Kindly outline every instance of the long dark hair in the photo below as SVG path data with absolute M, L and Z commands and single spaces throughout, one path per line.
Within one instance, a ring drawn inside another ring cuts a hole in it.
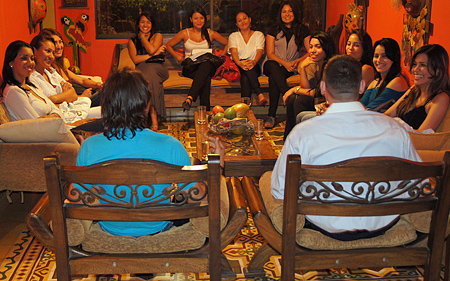
M 376 41 L 373 48 L 373 53 L 372 55 L 373 57 L 376 47 L 380 45 L 385 48 L 385 53 L 388 59 L 389 59 L 393 62 L 384 80 L 379 87 L 376 97 L 378 97 L 384 90 L 389 83 L 401 73 L 401 57 L 400 48 L 398 44 L 394 39 L 390 38 L 383 38 L 383 39 Z M 381 75 L 377 70 L 375 74 L 375 79 L 381 79 Z
M 208 43 L 209 47 L 211 47 L 212 43 L 206 26 L 206 22 L 207 18 L 206 11 L 201 7 L 197 6 L 192 9 L 189 15 L 190 20 L 194 14 L 195 13 L 199 13 L 204 17 L 205 21 L 204 25 L 203 25 L 201 30 L 202 38 L 206 39 Z M 193 24 L 191 20 L 190 25 L 192 28 L 193 26 Z
M 33 48 L 27 43 L 21 40 L 17 40 L 9 44 L 5 52 L 5 56 L 4 61 L 2 72 L 3 81 L 0 87 L 0 92 L 2 93 L 7 84 L 19 86 L 21 88 L 21 84 L 15 79 L 12 67 L 10 65 L 11 62 L 15 60 L 19 52 L 23 48 L 30 48 L 33 52 Z M 28 76 L 25 81 L 28 85 L 35 87 L 29 80 Z
M 295 36 L 295 42 L 297 46 L 298 50 L 299 50 L 304 46 L 303 37 L 302 39 L 300 35 L 301 25 L 302 27 L 301 19 L 302 17 L 301 12 L 296 4 L 292 1 L 285 1 L 281 4 L 278 15 L 278 20 L 277 35 L 279 31 L 284 31 L 282 36 L 283 38 L 288 30 L 288 29 L 285 24 L 282 20 L 282 16 L 281 15 L 283 7 L 287 5 L 290 6 L 293 12 L 294 16 L 294 20 L 293 20 L 291 28 L 290 28 L 293 32 Z
M 136 34 L 135 36 L 136 40 L 133 40 L 133 43 L 134 41 L 137 52 L 137 54 L 141 54 L 145 53 L 144 51 L 144 47 L 142 44 L 141 40 L 139 40 L 139 36 L 140 28 L 139 29 L 140 20 L 143 18 L 141 17 L 145 17 L 151 22 L 152 26 L 152 30 L 150 30 L 150 35 L 148 39 L 150 41 L 151 38 L 153 33 L 152 34 L 153 26 L 153 22 L 149 12 L 147 11 L 142 11 L 137 18 L 136 23 L 136 28 L 135 32 Z
M 410 66 L 410 71 L 412 72 L 416 58 L 420 54 L 425 54 L 428 59 L 427 67 L 432 79 L 428 87 L 429 96 L 425 103 L 426 103 L 442 92 L 444 92 L 448 95 L 450 95 L 449 61 L 449 56 L 446 50 L 441 45 L 435 44 L 421 46 L 416 52 L 412 58 Z M 413 104 L 414 104 L 421 93 L 420 87 L 413 85 L 407 97 L 399 104 L 397 112 L 398 116 L 405 114 Z
M 245 10 L 242 10 L 238 11 L 235 15 L 235 20 L 237 24 L 237 20 L 236 20 L 238 15 L 241 13 L 244 13 L 250 20 L 251 18 L 251 17 L 248 12 L 244 11 Z M 251 25 L 250 28 L 251 29 L 253 29 Z M 239 31 L 239 28 L 237 28 L 237 31 Z
M 124 69 L 116 72 L 111 75 L 104 84 L 101 102 L 102 123 L 103 127 L 103 134 L 109 139 L 114 137 L 118 139 L 126 139 L 126 129 L 131 131 L 132 137 L 136 136 L 136 131 L 140 131 L 144 129 L 146 124 L 147 109 L 151 99 L 151 94 L 148 88 L 148 83 L 140 72 L 128 69 Z
M 329 33 L 321 31 L 318 31 L 312 35 L 310 41 L 315 38 L 316 39 L 320 42 L 321 46 L 325 53 L 325 57 L 324 60 L 323 65 L 320 70 L 319 81 L 322 80 L 323 74 L 324 69 L 329 59 L 336 55 L 336 50 L 333 38 L 332 37 Z M 315 88 L 316 92 L 315 91 L 315 96 L 316 96 L 321 93 L 320 92 L 320 83 L 317 84 Z
M 346 43 L 347 43 L 351 35 L 354 34 L 357 36 L 362 45 L 363 51 L 362 57 L 361 57 L 360 61 L 362 65 L 366 65 L 373 66 L 373 45 L 372 40 L 369 34 L 363 30 L 361 29 L 357 29 L 352 31 L 348 38 Z
M 61 57 L 56 57 L 55 55 L 55 60 L 53 64 L 53 66 L 56 70 L 57 72 L 61 74 L 63 71 L 68 77 L 68 73 L 66 68 L 64 64 L 64 49 Z M 52 37 L 53 35 L 58 36 L 64 43 L 64 41 L 61 34 L 56 29 L 50 28 L 45 28 L 41 30 L 40 33 L 41 34 L 46 37 Z

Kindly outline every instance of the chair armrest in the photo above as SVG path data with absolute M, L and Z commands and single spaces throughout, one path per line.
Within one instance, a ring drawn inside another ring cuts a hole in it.
M 416 150 L 450 150 L 450 132 L 437 133 L 431 134 L 425 134 L 413 132 L 409 132 L 411 139 Z
M 25 220 L 28 228 L 31 233 L 42 243 L 48 248 L 54 251 L 54 240 L 53 232 L 50 227 L 51 216 L 51 212 L 49 206 L 48 207 L 49 201 L 48 195 L 46 192 L 41 199 L 27 216 Z

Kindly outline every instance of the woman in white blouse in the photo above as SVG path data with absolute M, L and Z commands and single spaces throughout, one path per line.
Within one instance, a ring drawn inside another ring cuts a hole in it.
M 264 34 L 259 31 L 255 31 L 251 29 L 251 18 L 246 12 L 242 11 L 236 15 L 236 24 L 239 29 L 239 31 L 232 33 L 229 37 L 229 51 L 233 60 L 238 67 L 241 75 L 240 81 L 241 87 L 241 97 L 251 97 L 252 91 L 258 96 L 259 105 L 263 106 L 267 104 L 267 101 L 262 93 L 258 79 L 261 73 L 261 68 L 258 62 L 261 58 L 263 53 L 265 41 Z
M 71 108 L 76 108 L 82 112 L 88 113 L 80 117 L 80 119 L 89 118 L 97 118 L 101 117 L 100 107 L 95 107 L 91 108 L 90 91 L 86 91 L 80 96 L 77 95 L 72 85 L 65 80 L 52 66 L 55 59 L 54 55 L 55 51 L 55 43 L 53 38 L 40 34 L 33 38 L 30 44 L 34 50 L 36 61 L 36 66 L 30 77 L 30 81 L 38 87 L 42 89 L 43 93 L 54 103 L 58 105 L 61 110 L 68 110 Z

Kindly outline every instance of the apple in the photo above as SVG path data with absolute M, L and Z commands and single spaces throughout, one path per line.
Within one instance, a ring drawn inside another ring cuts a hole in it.
M 224 113 L 224 111 L 223 107 L 219 106 L 221 105 L 216 105 L 213 109 L 212 111 L 214 115 L 220 112 L 220 113 Z

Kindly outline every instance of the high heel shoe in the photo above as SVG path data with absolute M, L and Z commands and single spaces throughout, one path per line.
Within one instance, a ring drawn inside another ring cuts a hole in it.
M 269 102 L 265 99 L 264 95 L 262 99 L 259 98 L 259 94 L 258 96 L 259 102 L 259 106 L 261 106 L 265 107 L 265 105 Z
M 188 97 L 187 97 L 185 101 L 182 104 L 183 111 L 187 111 L 185 110 L 189 111 L 192 103 L 193 102 L 192 98 Z M 187 101 L 190 100 L 190 102 Z

